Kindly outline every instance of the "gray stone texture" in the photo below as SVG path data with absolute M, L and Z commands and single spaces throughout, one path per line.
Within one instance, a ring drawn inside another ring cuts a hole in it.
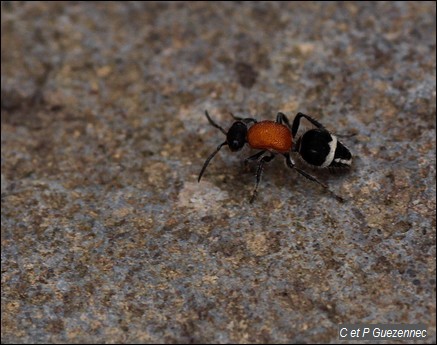
M 436 274 L 436 19 L 435 2 L 169 2 L 161 3 L 111 2 L 1 2 L 1 291 L 2 301 L 1 338 L 3 343 L 101 342 L 106 343 L 244 343 L 337 342 L 338 323 L 426 323 L 430 335 L 426 342 L 435 343 Z M 340 204 L 317 185 L 288 170 L 279 157 L 265 168 L 256 202 L 248 203 L 255 183 L 256 164 L 245 168 L 241 161 L 254 152 L 247 148 L 236 154 L 225 148 L 213 160 L 199 185 L 196 178 L 207 156 L 223 141 L 223 134 L 209 125 L 204 115 L 205 108 L 226 129 L 233 123 L 228 113 L 273 120 L 279 110 L 291 118 L 299 111 L 312 115 L 333 132 L 350 135 L 341 139 L 354 154 L 353 168 L 349 172 L 332 174 L 302 166 L 348 200 Z

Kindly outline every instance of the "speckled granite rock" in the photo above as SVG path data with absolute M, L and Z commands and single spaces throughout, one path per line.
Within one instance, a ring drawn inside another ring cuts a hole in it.
M 336 342 L 338 323 L 426 323 L 429 334 L 428 343 L 435 342 L 436 292 L 435 270 L 436 148 L 436 23 L 435 2 L 336 3 L 24 3 L 2 2 L 1 140 L 2 343 L 108 342 L 240 342 Z M 227 112 L 273 119 L 279 110 L 292 117 L 298 110 L 313 115 L 333 131 L 357 134 L 343 140 L 355 155 L 354 168 L 346 175 L 313 172 L 349 201 L 340 205 L 317 187 L 275 161 L 266 168 L 257 201 L 252 205 L 248 202 L 254 183 L 254 168 L 245 171 L 241 162 L 250 150 L 232 155 L 225 148 L 211 164 L 199 185 L 196 177 L 206 157 L 224 137 L 208 124 L 203 113 L 206 108 L 225 128 L 232 122 Z

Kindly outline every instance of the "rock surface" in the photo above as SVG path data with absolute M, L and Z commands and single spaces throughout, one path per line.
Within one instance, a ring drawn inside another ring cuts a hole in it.
M 1 143 L 2 343 L 110 342 L 221 343 L 336 342 L 338 323 L 424 323 L 429 331 L 428 343 L 435 343 L 436 291 L 436 138 L 436 2 L 158 3 L 27 3 L 1 2 Z M 233 121 L 227 113 L 273 120 L 279 110 L 291 117 L 299 111 L 314 116 L 334 132 L 356 135 L 341 139 L 354 153 L 354 168 L 348 173 L 334 175 L 311 170 L 334 191 L 349 199 L 342 205 L 277 159 L 266 167 L 255 204 L 248 203 L 255 181 L 255 166 L 245 170 L 241 161 L 251 153 L 248 149 L 233 155 L 225 148 L 214 158 L 199 185 L 196 178 L 205 159 L 223 139 L 223 134 L 209 125 L 203 113 L 205 109 L 226 129 Z

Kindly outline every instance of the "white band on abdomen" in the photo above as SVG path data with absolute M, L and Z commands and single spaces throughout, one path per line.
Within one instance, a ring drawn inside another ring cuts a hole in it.
M 330 151 L 326 158 L 324 162 L 320 167 L 323 168 L 328 167 L 332 162 L 334 158 L 336 149 L 337 147 L 337 137 L 331 134 L 331 136 L 332 140 L 329 143 Z

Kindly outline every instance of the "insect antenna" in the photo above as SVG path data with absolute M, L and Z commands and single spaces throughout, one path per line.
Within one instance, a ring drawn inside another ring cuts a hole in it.
M 223 134 L 227 135 L 227 132 L 220 126 L 213 121 L 209 115 L 208 111 L 205 111 L 205 114 L 210 124 L 221 131 Z
M 225 142 L 221 143 L 212 154 L 208 157 L 203 166 L 200 173 L 198 178 L 198 182 L 200 182 L 202 176 L 209 163 L 212 159 L 220 150 L 224 145 L 228 145 L 227 144 L 226 140 Z M 220 128 L 219 126 L 218 128 Z

